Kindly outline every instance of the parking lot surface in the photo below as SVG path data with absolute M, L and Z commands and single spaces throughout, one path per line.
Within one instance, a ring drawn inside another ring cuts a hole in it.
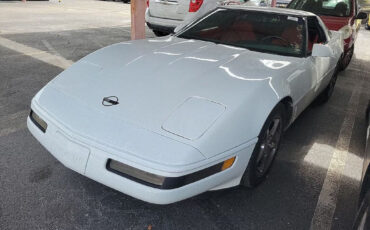
M 0 2 L 0 229 L 279 229 L 319 229 L 321 225 L 334 229 L 350 229 L 356 212 L 365 142 L 365 108 L 370 98 L 370 31 L 361 30 L 357 41 L 354 59 L 346 71 L 340 73 L 333 96 L 326 105 L 311 105 L 285 133 L 283 143 L 266 181 L 255 189 L 235 188 L 207 193 L 174 204 L 162 206 L 150 204 L 137 200 L 91 180 L 64 167 L 35 140 L 26 128 L 26 119 L 32 97 L 49 81 L 74 62 L 97 49 L 119 42 L 129 40 L 130 34 L 129 19 L 129 5 L 121 2 L 85 0 L 69 1 L 31 2 Z M 152 38 L 152 34 L 148 29 L 147 36 Z

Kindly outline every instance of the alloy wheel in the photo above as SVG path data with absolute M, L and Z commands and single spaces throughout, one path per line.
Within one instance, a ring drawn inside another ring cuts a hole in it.
M 259 178 L 260 177 L 264 175 L 266 173 L 270 166 L 273 160 L 278 148 L 282 132 L 282 127 L 281 118 L 274 118 L 269 125 L 269 127 L 263 135 L 261 141 L 258 154 L 256 164 L 257 162 L 256 173 Z

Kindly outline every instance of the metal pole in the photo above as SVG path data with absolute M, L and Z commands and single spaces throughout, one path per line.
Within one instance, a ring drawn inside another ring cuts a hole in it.
M 271 5 L 271 7 L 276 7 L 277 0 L 272 0 Z
M 143 39 L 145 38 L 145 16 L 146 4 L 146 0 L 131 0 L 131 38 L 132 40 Z

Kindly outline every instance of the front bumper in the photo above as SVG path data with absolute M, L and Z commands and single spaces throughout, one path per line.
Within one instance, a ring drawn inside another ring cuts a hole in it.
M 111 150 L 102 148 L 91 144 L 87 144 L 82 137 L 77 136 L 60 123 L 53 119 L 42 109 L 33 104 L 32 110 L 42 118 L 47 124 L 47 129 L 44 133 L 29 117 L 27 120 L 27 125 L 30 131 L 39 142 L 59 161 L 67 167 L 77 172 L 116 190 L 141 200 L 157 204 L 166 204 L 176 202 L 191 197 L 209 190 L 231 187 L 239 184 L 254 147 L 255 141 L 243 148 L 232 154 L 237 157 L 233 165 L 228 169 L 191 183 L 178 188 L 170 189 L 161 189 L 152 187 L 138 182 L 113 172 L 106 167 L 110 159 L 135 167 L 139 168 L 149 173 L 160 174 L 167 177 L 177 177 L 183 175 L 187 175 L 189 172 L 178 173 L 160 172 L 160 168 L 155 169 L 151 168 L 143 168 L 139 162 L 130 162 L 116 154 L 111 153 Z M 197 166 L 191 171 L 195 172 L 204 169 L 228 159 L 232 155 L 226 154 L 227 156 L 217 160 L 210 160 L 204 163 L 202 167 Z

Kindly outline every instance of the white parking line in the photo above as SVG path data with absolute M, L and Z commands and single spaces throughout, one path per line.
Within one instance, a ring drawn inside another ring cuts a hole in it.
M 49 51 L 57 57 L 59 57 L 56 59 L 60 62 L 61 66 L 64 66 L 67 67 L 74 63 L 70 61 L 65 59 L 59 52 L 54 49 L 48 41 L 44 40 L 42 40 L 42 42 Z
M 0 118 L 0 137 L 6 136 L 18 131 L 22 130 L 26 128 L 26 124 L 25 119 L 28 115 L 29 114 L 29 110 L 24 110 L 16 113 L 1 117 Z
M 23 54 L 29 56 L 30 56 L 44 62 L 58 67 L 64 69 L 68 68 L 69 66 L 73 64 L 73 61 L 68 60 L 59 55 L 51 54 L 47 52 L 27 46 L 2 37 L 0 37 L 0 45 L 7 48 Z
M 16 123 L 18 124 L 13 126 L 14 127 L 2 129 L 0 131 L 0 138 L 6 136 L 10 135 L 11 134 L 19 131 L 22 130 L 26 129 L 27 125 L 25 121 L 21 121 L 23 122 Z
M 348 154 L 349 146 L 352 135 L 353 128 L 358 108 L 362 84 L 364 79 L 364 75 L 362 75 L 362 80 L 357 81 L 346 109 L 346 114 L 340 130 L 339 135 L 325 179 L 323 185 L 311 223 L 310 229 L 314 230 L 319 229 L 331 229 L 332 221 L 335 212 L 342 175 L 345 167 Z

